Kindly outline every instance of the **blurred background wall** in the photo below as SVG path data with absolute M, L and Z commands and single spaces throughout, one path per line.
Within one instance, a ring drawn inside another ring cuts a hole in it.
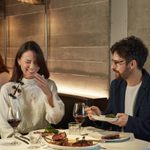
M 122 38 L 131 35 L 135 35 L 141 38 L 145 42 L 148 47 L 150 47 L 149 33 L 150 27 L 150 0 L 50 0 L 46 0 L 47 5 L 33 5 L 19 2 L 16 0 L 6 0 L 4 1 L 0 1 L 0 51 L 6 61 L 7 66 L 12 69 L 16 52 L 21 44 L 28 40 L 35 40 L 42 48 L 51 74 L 51 78 L 56 82 L 59 93 L 63 93 L 94 98 L 108 97 L 108 93 L 110 81 L 113 79 L 113 75 L 110 70 L 110 66 L 111 62 L 109 48 L 113 43 Z M 149 59 L 145 66 L 150 72 L 150 61 Z

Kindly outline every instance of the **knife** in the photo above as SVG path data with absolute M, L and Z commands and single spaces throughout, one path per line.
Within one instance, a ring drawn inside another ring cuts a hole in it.
M 29 144 L 29 142 L 17 136 L 15 136 L 15 138 L 27 144 Z
M 28 141 L 30 141 L 30 139 L 29 138 L 22 135 L 19 137 L 22 138 Z

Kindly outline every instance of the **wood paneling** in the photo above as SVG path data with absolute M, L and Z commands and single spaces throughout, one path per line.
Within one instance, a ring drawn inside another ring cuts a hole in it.
M 77 94 L 87 94 L 90 96 L 86 91 L 82 91 L 86 93 L 78 93 L 76 89 L 81 89 L 80 91 L 85 88 L 91 90 L 91 95 L 95 97 L 106 97 L 108 94 L 109 68 L 109 19 L 109 0 L 62 0 L 51 0 L 51 4 L 49 5 L 48 16 L 48 23 L 47 27 L 48 31 L 48 64 L 49 70 L 51 74 L 51 78 L 56 82 L 59 91 L 65 91 L 67 87 L 68 91 L 65 92 L 69 93 L 72 91 Z M 45 26 L 45 22 L 44 5 L 32 5 L 19 2 L 15 0 L 6 0 L 6 4 L 7 38 L 7 63 L 9 67 L 13 67 L 14 58 L 17 51 L 21 44 L 28 40 L 33 40 L 37 42 L 42 47 L 44 54 L 47 54 L 45 51 L 46 47 L 45 42 Z
M 4 0 L 1 0 L 0 3 L 0 53 L 3 57 L 4 53 L 3 55 L 4 51 Z
M 104 96 L 102 93 L 106 93 L 105 97 L 109 93 L 100 91 L 108 91 L 109 71 L 109 18 L 109 0 L 92 0 L 94 1 L 85 0 L 81 1 L 77 0 L 64 0 L 63 2 L 59 0 L 57 1 L 55 0 L 51 2 L 51 35 L 50 39 L 51 43 L 50 51 L 48 59 L 48 65 L 50 69 L 53 78 L 57 83 L 57 85 L 61 85 L 65 89 L 67 85 L 74 89 L 74 90 L 78 89 L 91 88 L 86 85 L 88 84 L 99 93 L 97 97 Z M 59 80 L 63 80 L 61 76 L 64 76 L 64 81 L 68 81 L 63 83 Z M 98 84 L 92 84 L 92 82 Z M 71 84 L 75 86 L 73 88 Z M 105 90 L 103 88 L 105 84 Z M 78 83 L 79 80 L 81 84 Z M 92 90 L 91 96 L 93 92 Z
M 146 45 L 149 49 L 150 52 L 150 49 L 150 17 L 150 1 L 148 0 L 142 0 L 144 1 L 138 0 L 129 0 L 128 3 L 128 10 L 130 11 L 127 13 L 131 15 L 128 15 L 128 35 L 134 35 L 141 38 Z M 145 65 L 145 67 L 150 73 L 150 56 L 149 56 Z
M 26 14 L 30 14 L 38 12 L 38 13 L 42 11 L 43 13 L 44 11 L 44 5 L 33 5 L 25 3 L 18 2 L 17 0 L 6 0 L 6 15 L 8 16 L 12 16 L 16 15 L 18 16 Z

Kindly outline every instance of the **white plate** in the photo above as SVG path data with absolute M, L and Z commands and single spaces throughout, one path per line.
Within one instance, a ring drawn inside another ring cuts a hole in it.
M 117 120 L 119 118 L 113 118 L 107 117 L 104 115 L 99 115 L 101 116 L 96 115 L 92 115 L 92 118 L 96 120 L 108 122 L 113 122 Z
M 120 138 L 114 139 L 105 139 L 104 138 L 105 142 L 122 142 L 126 141 L 130 139 L 130 134 L 122 133 L 120 133 Z
M 13 138 L 2 138 L 4 139 L 0 139 L 0 145 L 7 146 L 11 146 L 15 144 L 13 144 L 14 140 Z M 17 142 L 17 144 L 22 144 L 20 142 L 16 140 Z
M 46 130 L 44 129 L 37 129 L 39 130 L 34 130 L 29 132 L 29 133 L 33 133 L 38 134 L 38 132 L 41 133 L 39 132 L 44 132 Z
M 49 144 L 49 147 L 59 150 L 99 150 L 100 149 L 100 145 L 98 144 L 92 145 L 92 146 L 78 147 L 65 146 L 61 146 L 53 144 Z
M 95 143 L 95 144 L 91 146 L 77 147 L 66 146 L 62 146 L 50 143 L 48 143 L 46 142 L 49 147 L 60 150 L 99 150 L 100 148 L 100 147 L 99 143 Z M 70 142 L 71 141 L 75 141 L 76 138 L 78 138 L 82 139 L 83 136 L 78 135 L 80 136 L 76 135 L 67 135 L 67 136 Z M 88 140 L 93 140 L 96 138 L 88 137 L 86 135 L 85 139 Z

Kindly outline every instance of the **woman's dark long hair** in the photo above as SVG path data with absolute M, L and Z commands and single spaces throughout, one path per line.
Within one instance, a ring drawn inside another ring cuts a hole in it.
M 9 73 L 9 71 L 3 61 L 3 59 L 1 55 L 0 56 L 0 73 L 7 72 Z
M 11 79 L 11 81 L 16 82 L 20 81 L 22 79 L 23 75 L 23 73 L 19 64 L 18 65 L 18 60 L 22 57 L 23 53 L 28 52 L 26 51 L 31 51 L 35 53 L 36 55 L 37 65 L 38 63 L 39 68 L 40 68 L 38 72 L 40 75 L 44 75 L 45 79 L 48 79 L 49 77 L 49 72 L 44 58 L 43 53 L 40 47 L 36 42 L 32 41 L 28 41 L 24 43 L 19 49 L 16 55 L 15 60 L 13 71 Z

